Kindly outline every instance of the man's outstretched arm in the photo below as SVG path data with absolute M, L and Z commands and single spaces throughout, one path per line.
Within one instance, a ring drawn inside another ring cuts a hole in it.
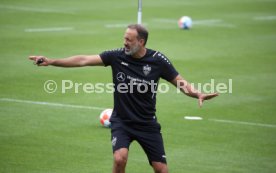
M 197 90 L 189 83 L 182 77 L 179 75 L 171 81 L 170 82 L 178 88 L 185 94 L 188 96 L 195 98 L 198 98 L 199 106 L 201 107 L 203 103 L 203 101 L 211 99 L 219 95 L 218 94 L 218 93 L 205 94 L 200 92 Z
M 29 59 L 35 61 L 33 62 L 39 66 L 47 66 L 49 65 L 61 67 L 78 67 L 89 66 L 104 65 L 102 60 L 100 56 L 98 55 L 78 55 L 70 57 L 61 59 L 51 59 L 44 56 L 30 56 Z

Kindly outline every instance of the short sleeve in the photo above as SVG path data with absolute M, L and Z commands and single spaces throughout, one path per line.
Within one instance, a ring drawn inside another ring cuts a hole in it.
M 112 64 L 117 56 L 119 55 L 120 51 L 120 49 L 113 49 L 115 50 L 111 50 L 105 51 L 101 53 L 100 52 L 100 56 L 105 66 L 107 66 L 112 65 Z
M 167 58 L 163 56 L 162 60 L 161 61 L 163 65 L 162 73 L 161 74 L 161 78 L 162 78 L 168 81 L 171 81 L 179 74 L 175 68 L 172 64 Z

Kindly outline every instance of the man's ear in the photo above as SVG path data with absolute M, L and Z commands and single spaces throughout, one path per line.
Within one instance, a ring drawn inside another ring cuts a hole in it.
M 139 39 L 139 43 L 142 45 L 146 44 L 145 43 L 145 40 L 143 39 Z

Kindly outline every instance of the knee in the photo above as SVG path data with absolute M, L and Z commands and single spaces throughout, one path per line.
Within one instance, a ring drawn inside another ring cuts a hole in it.
M 160 163 L 153 162 L 152 166 L 153 168 L 155 173 L 168 173 L 168 168 L 166 164 L 162 163 L 158 162 Z
M 114 164 L 115 162 L 116 166 L 121 167 L 121 166 L 125 166 L 127 162 L 127 156 L 119 154 L 114 154 Z

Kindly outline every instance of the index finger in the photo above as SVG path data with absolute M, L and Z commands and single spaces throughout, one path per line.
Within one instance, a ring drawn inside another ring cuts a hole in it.
M 220 94 L 216 93 L 211 93 L 213 94 L 207 94 L 205 98 L 205 100 L 208 100 L 213 98 L 214 97 L 218 96 Z
M 29 56 L 29 59 L 32 60 L 36 60 L 37 56 Z
M 200 97 L 198 100 L 199 107 L 201 108 L 203 104 L 203 101 Z

